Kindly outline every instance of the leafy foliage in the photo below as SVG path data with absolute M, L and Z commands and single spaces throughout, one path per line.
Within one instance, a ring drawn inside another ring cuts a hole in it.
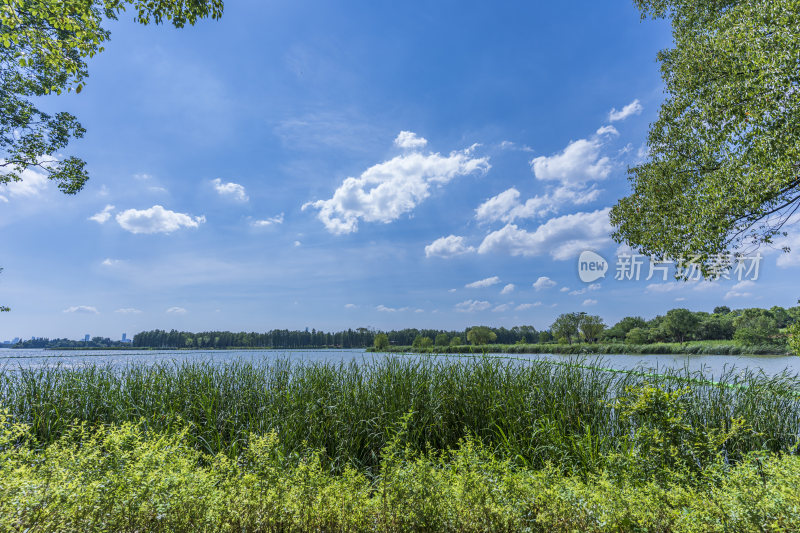
M 649 132 L 647 161 L 629 170 L 633 193 L 619 202 L 610 212 L 616 240 L 627 242 L 642 253 L 660 258 L 696 258 L 703 263 L 706 275 L 713 275 L 713 263 L 723 253 L 741 250 L 743 246 L 773 242 L 800 204 L 800 4 L 799 0 L 635 0 L 644 15 L 671 20 L 675 47 L 658 52 L 667 98 Z

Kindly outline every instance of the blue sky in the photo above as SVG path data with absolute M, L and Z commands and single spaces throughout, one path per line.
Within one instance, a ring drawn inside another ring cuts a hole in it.
M 65 197 L 35 174 L 0 192 L 1 300 L 13 310 L 0 318 L 0 337 L 119 335 L 153 328 L 257 330 L 277 328 L 417 327 L 460 328 L 475 324 L 548 326 L 559 312 L 586 311 L 613 321 L 630 314 L 651 317 L 678 305 L 705 311 L 723 303 L 732 307 L 794 305 L 798 295 L 785 289 L 798 277 L 800 256 L 765 250 L 758 281 L 678 284 L 651 279 L 614 280 L 617 245 L 610 240 L 606 210 L 627 192 L 626 168 L 643 158 L 646 132 L 664 96 L 655 53 L 670 44 L 669 27 L 662 22 L 642 21 L 631 2 L 504 3 L 466 2 L 238 2 L 228 2 L 223 18 L 183 30 L 137 26 L 127 17 L 108 25 L 113 37 L 103 53 L 89 61 L 91 77 L 82 93 L 43 99 L 42 107 L 75 113 L 89 132 L 64 152 L 86 159 L 92 179 L 77 197 Z M 606 277 L 587 284 L 578 278 L 577 257 L 582 250 L 594 250 L 611 263 Z M 799 242 L 795 225 L 788 244 Z

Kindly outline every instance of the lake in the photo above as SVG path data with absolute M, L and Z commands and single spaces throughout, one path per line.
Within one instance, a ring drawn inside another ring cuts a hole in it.
M 298 362 L 328 362 L 333 363 L 357 361 L 367 361 L 401 355 L 393 354 L 368 353 L 361 349 L 347 350 L 133 350 L 78 350 L 0 349 L 0 370 L 13 371 L 18 369 L 60 365 L 72 367 L 90 364 L 117 366 L 195 361 L 211 361 L 221 364 L 234 360 L 260 362 L 279 359 L 287 359 Z M 626 370 L 641 367 L 660 369 L 670 368 L 679 369 L 687 367 L 691 370 L 701 371 L 711 379 L 732 368 L 742 371 L 749 370 L 772 376 L 786 371 L 792 374 L 800 374 L 800 357 L 793 356 L 651 355 L 619 354 L 621 355 L 589 356 L 586 361 L 600 361 L 602 366 Z M 548 354 L 523 355 L 514 354 L 507 356 L 513 360 L 548 360 L 567 362 L 576 356 Z M 422 356 L 427 357 L 462 359 L 456 356 Z M 502 354 L 492 354 L 488 357 L 507 357 Z M 415 353 L 403 357 L 421 357 Z

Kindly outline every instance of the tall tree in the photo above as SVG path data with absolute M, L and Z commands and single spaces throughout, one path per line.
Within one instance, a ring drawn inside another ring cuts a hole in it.
M 668 311 L 661 325 L 671 337 L 676 341 L 682 344 L 688 339 L 690 335 L 696 331 L 699 326 L 699 320 L 697 316 L 687 309 L 679 308 Z
M 559 315 L 551 326 L 550 330 L 554 338 L 559 341 L 564 340 L 568 343 L 571 344 L 574 338 L 578 336 L 582 315 L 579 313 L 565 313 L 560 315 Z
M 582 313 L 579 324 L 580 334 L 584 341 L 591 343 L 596 342 L 600 337 L 606 327 L 601 317 L 596 315 L 590 315 Z
M 497 334 L 489 328 L 485 326 L 477 326 L 470 329 L 467 333 L 467 341 L 472 343 L 475 345 L 483 345 L 495 341 L 497 338 Z
M 696 257 L 707 275 L 718 254 L 738 253 L 752 246 L 773 242 L 800 205 L 800 9 L 800 0 L 634 0 L 644 17 L 667 18 L 672 24 L 674 47 L 658 53 L 667 97 L 649 131 L 648 144 L 649 153 L 645 162 L 629 170 L 633 191 L 613 208 L 610 214 L 616 240 L 626 242 L 643 253 L 661 258 Z

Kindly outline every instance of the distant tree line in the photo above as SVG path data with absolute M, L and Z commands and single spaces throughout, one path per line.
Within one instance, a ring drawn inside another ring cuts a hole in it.
M 467 339 L 468 329 L 456 331 L 410 328 L 385 332 L 364 328 L 358 328 L 335 332 L 327 332 L 313 329 L 309 331 L 297 330 L 272 330 L 265 333 L 247 332 L 213 331 L 196 333 L 174 330 L 154 330 L 137 333 L 133 338 L 133 346 L 143 348 L 262 348 L 285 349 L 330 348 L 366 348 L 374 345 L 376 337 L 382 334 L 386 339 L 387 345 L 410 346 L 426 338 L 431 339 L 431 344 L 449 345 L 453 339 Z M 533 326 L 518 326 L 510 329 L 504 328 L 491 328 L 497 342 L 511 344 L 519 342 L 539 342 L 539 334 Z
M 96 336 L 89 341 L 77 340 L 73 340 L 65 338 L 57 338 L 53 339 L 45 338 L 37 338 L 21 341 L 11 347 L 16 348 L 105 348 L 130 347 L 131 343 L 113 340 L 109 338 Z

